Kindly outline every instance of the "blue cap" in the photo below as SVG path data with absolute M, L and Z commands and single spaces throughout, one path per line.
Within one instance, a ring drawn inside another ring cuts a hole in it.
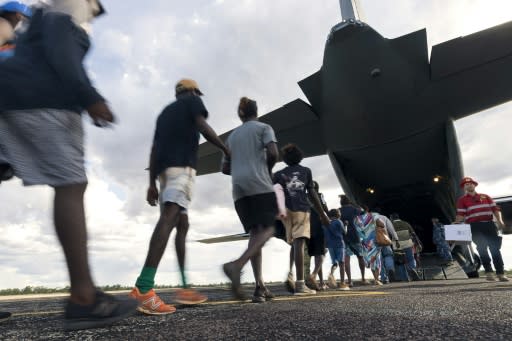
M 26 17 L 31 17 L 32 13 L 32 11 L 30 7 L 20 2 L 16 1 L 10 1 L 0 6 L 0 12 L 10 12 L 19 13 L 25 16 Z

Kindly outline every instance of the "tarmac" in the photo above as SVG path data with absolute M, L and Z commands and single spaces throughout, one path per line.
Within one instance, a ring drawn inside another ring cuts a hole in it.
M 0 299 L 0 310 L 13 312 L 13 318 L 0 324 L 0 340 L 234 340 L 483 340 L 512 340 L 512 282 L 488 282 L 481 278 L 477 279 L 403 282 L 380 286 L 355 286 L 349 291 L 324 291 L 312 296 L 294 296 L 286 292 L 282 283 L 269 286 L 277 297 L 272 301 L 260 304 L 232 300 L 228 287 L 199 288 L 209 296 L 209 302 L 195 306 L 177 306 L 177 313 L 164 316 L 146 316 L 139 313 L 108 328 L 67 332 L 62 331 L 62 313 L 66 297 L 32 297 L 4 297 Z M 160 295 L 166 302 L 173 302 L 174 290 L 159 290 Z M 247 294 L 252 293 L 252 287 L 246 286 Z

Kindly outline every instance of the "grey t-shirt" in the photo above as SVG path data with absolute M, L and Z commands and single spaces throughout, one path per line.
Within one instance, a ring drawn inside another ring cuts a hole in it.
M 249 121 L 234 129 L 229 136 L 226 143 L 231 152 L 231 170 L 233 199 L 236 201 L 241 198 L 254 195 L 274 192 L 273 185 L 269 172 L 266 159 L 266 145 L 271 142 L 277 142 L 274 131 L 270 125 L 256 121 Z

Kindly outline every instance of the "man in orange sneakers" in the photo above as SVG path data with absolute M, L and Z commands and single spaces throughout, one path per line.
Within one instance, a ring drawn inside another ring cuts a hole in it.
M 176 302 L 183 304 L 198 304 L 206 301 L 207 297 L 188 287 L 184 270 L 185 260 L 185 239 L 188 228 L 188 216 L 187 211 L 192 195 L 192 190 L 195 180 L 199 134 L 222 150 L 225 154 L 229 155 L 229 151 L 206 121 L 208 113 L 200 97 L 202 94 L 195 81 L 188 79 L 183 79 L 176 84 L 176 101 L 167 106 L 159 116 L 157 120 L 150 158 L 150 183 L 147 193 L 147 202 L 154 207 L 159 199 L 161 210 L 160 217 L 152 235 L 146 260 L 143 268 L 130 295 L 138 300 L 139 304 L 138 310 L 144 313 L 152 315 L 172 314 L 176 310 L 172 305 L 166 304 L 156 294 L 153 288 L 157 268 L 165 250 L 169 238 L 173 228 L 177 226 L 176 245 L 176 250 L 182 278 L 183 288 L 177 293 Z M 156 180 L 159 176 L 160 194 L 156 186 Z

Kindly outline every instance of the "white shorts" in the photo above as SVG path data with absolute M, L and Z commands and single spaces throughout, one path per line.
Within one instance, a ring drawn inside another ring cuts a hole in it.
M 160 204 L 163 205 L 166 203 L 174 203 L 185 209 L 187 209 L 191 201 L 193 188 L 195 180 L 196 170 L 190 167 L 169 167 L 159 175 L 160 189 Z

